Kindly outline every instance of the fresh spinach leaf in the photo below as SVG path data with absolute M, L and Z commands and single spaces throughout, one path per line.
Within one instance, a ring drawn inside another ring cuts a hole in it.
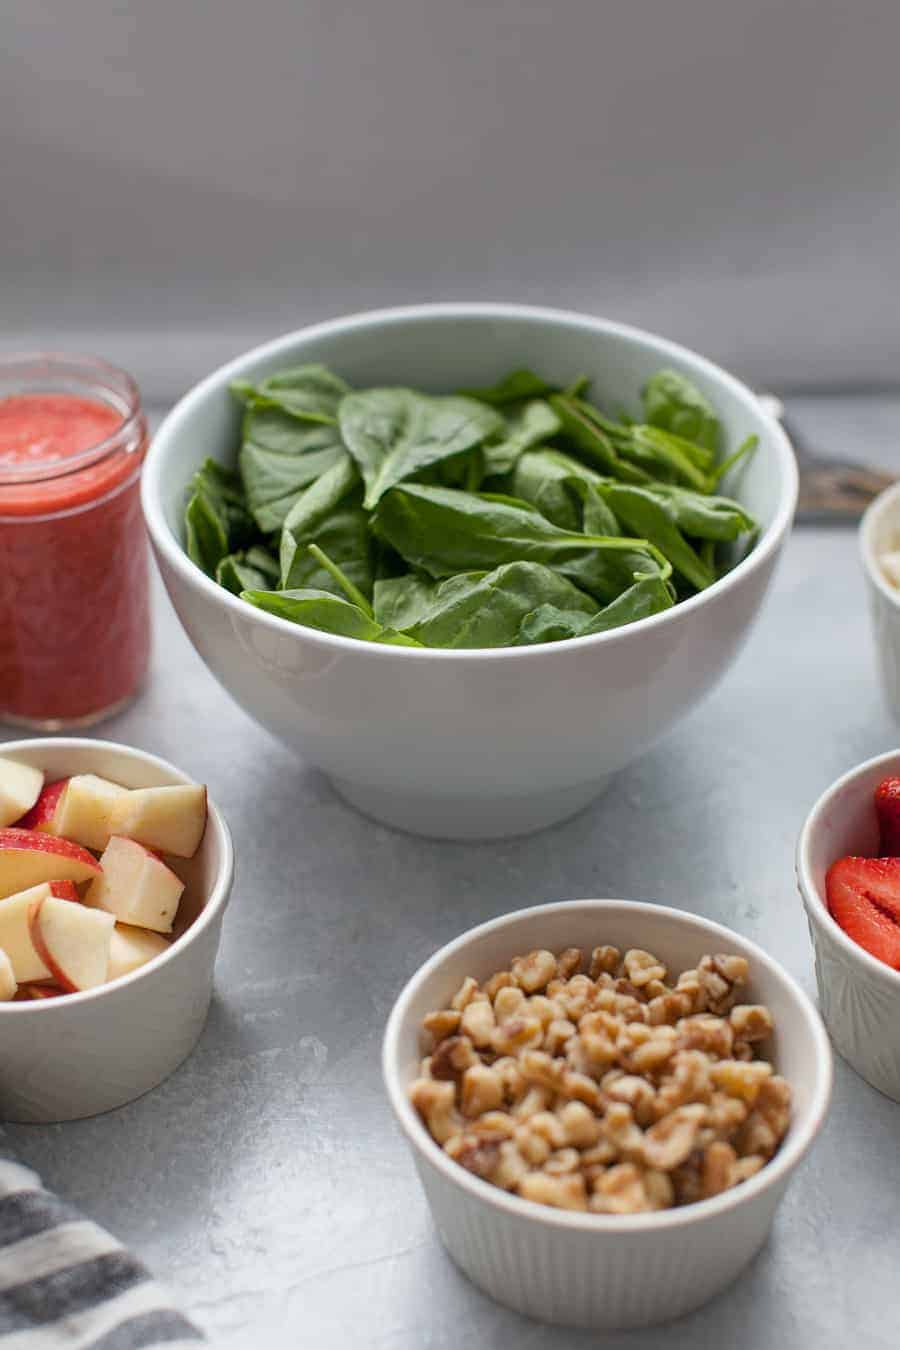
M 414 639 L 381 626 L 350 601 L 326 591 L 310 588 L 281 591 L 244 591 L 241 596 L 245 601 L 276 616 L 297 624 L 327 632 L 377 643 L 406 646 L 421 646 Z
M 381 623 L 406 632 L 425 646 L 447 648 L 482 648 L 514 645 L 523 617 L 542 604 L 554 605 L 590 617 L 598 612 L 597 602 L 549 568 L 537 563 L 519 562 L 503 565 L 489 572 L 462 573 L 435 584 L 416 577 L 375 583 L 375 618 Z
M 254 522 L 246 507 L 243 489 L 239 478 L 209 457 L 194 475 L 191 484 L 191 493 L 185 513 L 186 548 L 191 559 L 213 578 L 219 564 L 226 555 L 251 543 L 256 533 Z
M 523 619 L 515 645 L 528 645 L 596 634 L 629 624 L 666 610 L 674 605 L 674 596 L 668 583 L 659 577 L 641 578 L 591 618 L 580 612 L 545 604 L 538 607 Z
M 625 481 L 641 483 L 651 481 L 650 476 L 639 466 L 623 459 L 607 432 L 590 418 L 578 400 L 562 396 L 554 396 L 549 400 L 560 421 L 563 432 L 575 448 L 591 465 L 604 473 Z
M 668 432 L 647 424 L 636 424 L 629 428 L 629 436 L 619 444 L 619 451 L 622 457 L 639 465 L 651 480 L 673 481 L 702 492 L 712 490 L 709 465 L 704 467 L 697 463 L 698 455 L 705 458 L 706 451 Z
M 433 397 L 405 389 L 373 389 L 347 395 L 340 403 L 338 415 L 342 439 L 359 467 L 365 483 L 364 507 L 372 510 L 385 492 L 398 483 L 440 462 L 462 454 L 503 432 L 504 424 L 500 415 L 475 400 L 457 396 Z
M 483 450 L 486 477 L 505 475 L 511 471 L 522 453 L 550 439 L 561 430 L 560 420 L 549 404 L 543 400 L 533 400 L 508 412 L 505 433 L 499 442 L 486 445 Z
M 277 560 L 264 548 L 257 546 L 246 551 L 230 554 L 221 560 L 216 570 L 216 581 L 237 596 L 245 590 L 263 590 L 278 584 L 279 576 L 279 566 Z
M 313 543 L 308 546 L 308 552 L 330 576 L 349 601 L 354 604 L 370 618 L 374 617 L 372 606 L 369 600 L 356 586 L 344 570 L 336 563 L 317 545 Z
M 252 405 L 245 414 L 242 447 L 239 456 L 239 466 L 249 505 L 261 531 L 268 534 L 280 529 L 299 494 L 346 454 L 336 425 L 302 421 L 278 408 Z
M 527 452 L 520 457 L 513 475 L 512 488 L 514 495 L 530 503 L 560 528 L 592 534 L 616 535 L 621 533 L 615 518 L 597 491 L 597 486 L 608 480 L 572 457 L 551 449 Z
M 278 409 L 298 419 L 331 423 L 336 422 L 338 403 L 350 390 L 350 385 L 321 364 L 308 364 L 277 372 L 255 385 L 245 381 L 234 381 L 231 386 L 232 393 L 249 407 Z
M 672 485 L 656 483 L 651 492 L 666 508 L 673 522 L 687 535 L 714 541 L 733 541 L 743 533 L 755 533 L 757 526 L 755 520 L 739 503 L 726 497 L 703 494 Z
M 543 562 L 604 602 L 613 599 L 641 575 L 669 576 L 670 565 L 654 546 L 641 539 L 590 536 L 559 529 L 537 511 L 472 494 L 408 483 L 382 497 L 372 527 L 414 566 L 435 577 L 447 577 L 461 571 L 489 570 L 508 562 L 524 561 Z
M 375 572 L 368 514 L 361 507 L 361 487 L 358 473 L 350 457 L 344 452 L 341 458 L 299 497 L 287 516 L 282 532 L 280 554 L 282 589 L 312 588 L 331 592 L 337 583 L 309 551 L 309 544 L 316 544 L 337 564 L 364 595 L 370 596 Z
M 665 507 L 651 490 L 636 485 L 608 482 L 598 490 L 619 521 L 631 532 L 649 540 L 665 555 L 674 568 L 698 590 L 703 590 L 715 581 L 715 573 L 707 567 L 685 538 Z
M 466 388 L 459 391 L 461 395 L 495 407 L 501 407 L 527 400 L 544 398 L 558 390 L 560 386 L 551 384 L 528 368 L 515 369 L 494 385 L 483 387 Z
M 718 452 L 721 434 L 721 427 L 713 407 L 692 381 L 674 370 L 665 369 L 658 372 L 647 381 L 643 391 L 644 414 L 646 422 L 711 451 L 714 455 Z

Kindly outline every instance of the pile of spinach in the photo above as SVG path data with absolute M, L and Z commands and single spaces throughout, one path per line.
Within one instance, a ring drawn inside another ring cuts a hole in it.
M 263 610 L 305 626 L 373 642 L 407 646 L 470 648 L 527 645 L 603 632 L 657 613 L 712 584 L 724 571 L 720 545 L 754 541 L 757 524 L 738 502 L 715 494 L 723 475 L 756 444 L 752 436 L 730 458 L 722 459 L 722 428 L 710 403 L 683 375 L 666 369 L 651 377 L 643 392 L 642 422 L 608 416 L 588 400 L 586 378 L 562 388 L 527 370 L 515 370 L 495 385 L 441 397 L 404 388 L 353 389 L 324 366 L 306 365 L 232 388 L 243 407 L 242 442 L 234 474 L 208 459 L 193 477 L 185 519 L 186 549 L 193 561 L 224 587 Z

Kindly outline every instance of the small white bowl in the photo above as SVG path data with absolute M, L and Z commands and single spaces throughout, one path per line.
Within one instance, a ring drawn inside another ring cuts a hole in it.
M 171 1074 L 193 1049 L 206 1021 L 221 926 L 233 879 L 233 848 L 227 824 L 211 800 L 205 835 L 195 858 L 170 863 L 187 884 L 170 949 L 144 966 L 94 990 L 28 1003 L 0 1003 L 0 1120 L 46 1122 L 76 1119 L 118 1107 L 150 1090 Z M 91 739 L 52 737 L 11 742 L 0 747 L 0 753 L 42 769 L 50 780 L 79 773 L 93 773 L 130 787 L 189 783 L 193 780 L 162 759 L 122 745 Z
M 667 907 L 621 900 L 581 900 L 523 909 L 473 929 L 437 952 L 410 980 L 391 1011 L 383 1046 L 383 1072 L 389 1100 L 410 1146 L 439 1234 L 452 1259 L 481 1289 L 515 1310 L 547 1322 L 604 1329 L 646 1326 L 685 1314 L 709 1300 L 733 1280 L 763 1244 L 791 1175 L 825 1118 L 831 1092 L 832 1060 L 828 1039 L 813 1005 L 791 977 L 755 944 L 717 924 Z M 706 952 L 737 953 L 750 962 L 749 998 L 769 1005 L 777 1025 L 770 1057 L 792 1086 L 795 1107 L 789 1131 L 774 1159 L 749 1181 L 713 1199 L 662 1212 L 629 1216 L 605 1216 L 556 1210 L 527 1201 L 484 1182 L 451 1160 L 432 1139 L 407 1098 L 420 1062 L 420 1025 L 426 1011 L 446 1005 L 466 974 L 481 978 L 506 967 L 513 956 L 541 946 L 557 951 L 571 944 L 588 950 L 599 943 L 640 947 L 660 956 L 675 971 L 689 968 Z
M 845 855 L 878 856 L 879 834 L 874 805 L 874 790 L 884 777 L 900 775 L 900 749 L 866 761 L 839 778 L 816 802 L 801 831 L 796 854 L 797 881 L 807 916 L 814 953 L 820 1008 L 836 1050 L 866 1081 L 893 1100 L 900 1101 L 900 974 L 884 964 L 847 936 L 828 911 L 824 879 L 830 864 Z
M 900 482 L 876 496 L 863 515 L 859 531 L 860 549 L 867 586 L 874 636 L 877 663 L 886 700 L 894 716 L 900 721 L 900 591 L 887 580 L 879 560 L 884 553 L 900 549 Z
M 452 838 L 491 838 L 525 833 L 571 816 L 601 792 L 609 778 L 675 725 L 720 680 L 751 630 L 791 524 L 797 492 L 797 466 L 783 430 L 750 389 L 705 359 L 657 336 L 591 316 L 516 305 L 442 304 L 387 310 L 331 321 L 288 335 L 247 353 L 202 381 L 171 412 L 153 438 L 142 476 L 142 505 L 164 583 L 187 633 L 212 673 L 251 716 L 329 775 L 340 795 L 366 814 L 413 833 Z M 692 379 L 717 407 L 729 448 L 755 433 L 759 448 L 723 484 L 761 521 L 754 549 L 711 587 L 662 613 L 604 634 L 526 647 L 465 650 L 417 649 L 365 642 L 300 626 L 252 607 L 208 578 L 184 550 L 183 517 L 190 477 L 207 456 L 233 466 L 240 438 L 240 410 L 228 387 L 234 379 L 258 380 L 278 369 L 307 362 L 325 362 L 357 386 L 405 383 L 437 391 L 482 384 L 525 364 L 565 383 L 581 370 L 591 376 L 600 402 L 636 407 L 646 378 L 662 367 L 673 367 Z

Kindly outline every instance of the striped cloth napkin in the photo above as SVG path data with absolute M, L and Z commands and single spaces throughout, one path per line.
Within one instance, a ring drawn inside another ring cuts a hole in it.
M 13 1162 L 0 1159 L 0 1350 L 134 1350 L 165 1345 L 166 1350 L 195 1350 L 205 1338 L 175 1307 L 163 1288 L 152 1279 L 147 1270 L 108 1233 L 44 1189 L 37 1174 Z

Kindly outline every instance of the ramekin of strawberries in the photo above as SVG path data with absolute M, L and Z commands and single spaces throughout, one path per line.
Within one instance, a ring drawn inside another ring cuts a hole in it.
M 900 751 L 894 751 L 864 763 L 843 776 L 827 790 L 812 809 L 801 832 L 796 857 L 797 878 L 811 933 L 821 1011 L 836 1049 L 871 1085 L 900 1102 Z

